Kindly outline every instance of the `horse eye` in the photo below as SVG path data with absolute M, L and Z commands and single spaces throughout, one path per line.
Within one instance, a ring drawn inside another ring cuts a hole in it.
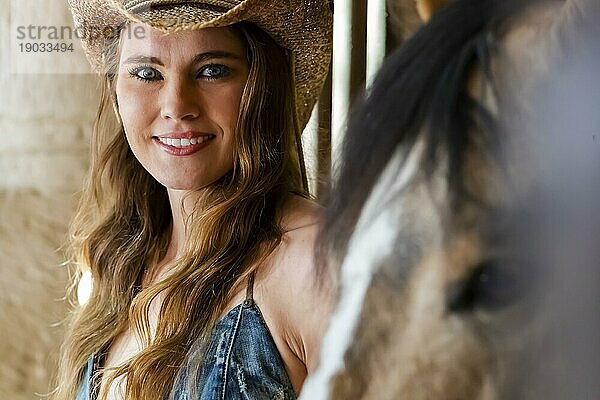
M 511 261 L 495 259 L 489 259 L 480 263 L 467 278 L 450 285 L 447 292 L 447 306 L 450 312 L 459 312 L 472 310 L 478 308 L 492 311 L 507 306 L 516 301 L 524 294 L 528 282 L 526 276 L 520 272 L 524 270 Z

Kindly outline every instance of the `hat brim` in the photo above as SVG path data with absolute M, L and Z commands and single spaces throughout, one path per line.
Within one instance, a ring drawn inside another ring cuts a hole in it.
M 195 25 L 200 21 L 212 21 L 223 15 L 223 11 L 218 11 L 214 9 L 207 9 L 191 4 L 176 4 L 178 5 L 156 7 L 144 10 L 136 14 L 143 22 L 157 29 L 165 30 L 176 29 L 185 29 L 185 27 Z
M 297 121 L 300 129 L 304 128 L 307 123 L 328 72 L 332 48 L 332 16 L 327 0 L 217 0 L 201 2 L 189 1 L 154 0 L 138 1 L 135 7 L 127 9 L 117 0 L 69 0 L 76 26 L 87 26 L 97 29 L 116 29 L 126 22 L 140 22 L 165 32 L 175 32 L 180 30 L 227 26 L 244 20 L 253 23 L 265 31 L 281 46 L 289 50 L 290 60 L 294 83 Z M 83 48 L 94 71 L 100 73 L 104 70 L 103 59 L 106 41 L 102 35 L 89 35 L 82 39 Z

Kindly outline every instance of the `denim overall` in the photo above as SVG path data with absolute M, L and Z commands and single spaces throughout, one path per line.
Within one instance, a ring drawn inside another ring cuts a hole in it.
M 204 356 L 199 360 L 189 354 L 175 381 L 171 398 L 177 400 L 219 400 L 230 399 L 259 400 L 294 400 L 296 396 L 284 366 L 283 361 L 260 310 L 253 299 L 253 276 L 249 277 L 246 300 L 231 310 L 218 322 L 203 351 Z M 97 357 L 92 356 L 88 361 L 80 388 L 76 400 L 91 400 L 96 397 L 91 392 L 91 381 Z M 194 390 L 188 390 L 190 376 L 194 376 Z M 190 372 L 193 367 L 195 372 Z

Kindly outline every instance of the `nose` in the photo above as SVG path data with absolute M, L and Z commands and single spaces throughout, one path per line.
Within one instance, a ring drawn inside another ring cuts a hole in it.
M 161 117 L 166 120 L 171 120 L 178 121 L 194 119 L 200 115 L 200 99 L 194 84 L 183 79 L 177 79 L 169 82 L 162 89 L 160 94 L 161 98 Z

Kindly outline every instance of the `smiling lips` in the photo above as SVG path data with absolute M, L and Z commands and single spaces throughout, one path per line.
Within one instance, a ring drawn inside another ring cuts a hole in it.
M 176 156 L 185 156 L 193 154 L 205 147 L 209 144 L 211 140 L 215 138 L 215 135 L 211 134 L 201 134 L 194 132 L 185 132 L 187 133 L 170 134 L 160 137 L 154 137 L 155 142 L 165 151 L 169 154 Z
M 158 140 L 162 143 L 171 146 L 179 148 L 185 147 L 197 144 L 202 143 L 210 139 L 214 135 L 208 135 L 192 138 L 180 138 L 158 137 Z

